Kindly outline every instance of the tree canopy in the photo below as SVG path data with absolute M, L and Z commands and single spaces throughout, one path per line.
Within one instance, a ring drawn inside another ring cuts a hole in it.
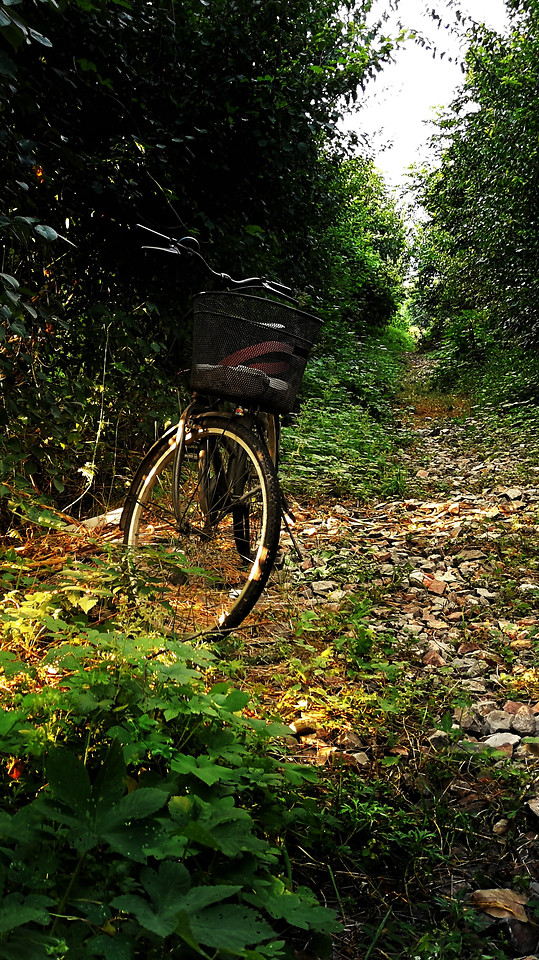
M 438 164 L 425 179 L 421 178 L 419 197 L 428 215 L 418 247 L 418 280 L 417 309 L 440 325 L 457 311 L 487 311 L 489 325 L 530 344 L 539 342 L 538 234 L 539 122 L 538 98 L 539 82 L 539 12 L 533 3 L 512 2 L 512 30 L 504 37 L 477 25 L 469 35 L 470 45 L 466 60 L 466 80 L 456 99 L 439 122 L 437 136 Z

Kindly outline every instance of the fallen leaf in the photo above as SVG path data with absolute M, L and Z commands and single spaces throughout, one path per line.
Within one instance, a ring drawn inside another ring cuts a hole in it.
M 439 595 L 443 594 L 447 587 L 447 583 L 436 579 L 432 579 L 428 584 L 427 588 L 429 592 Z
M 24 761 L 19 760 L 15 760 L 11 762 L 8 768 L 8 776 L 14 780 L 18 780 L 24 771 L 26 765 Z
M 446 662 L 440 655 L 437 651 L 431 650 L 424 655 L 423 660 L 423 664 L 430 666 L 443 666 Z
M 517 893 L 510 889 L 487 889 L 474 891 L 471 895 L 470 901 L 474 906 L 493 917 L 500 918 L 515 918 L 524 923 L 529 922 L 523 905 L 529 901 L 525 895 Z

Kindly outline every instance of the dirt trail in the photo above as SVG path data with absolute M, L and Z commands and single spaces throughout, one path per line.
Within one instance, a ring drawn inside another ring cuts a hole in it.
M 436 789 L 428 781 L 429 758 L 455 755 L 454 771 L 446 774 L 442 800 L 460 814 L 476 817 L 474 828 L 484 845 L 479 859 L 457 841 L 433 882 L 432 897 L 472 896 L 480 869 L 483 887 L 511 888 L 515 876 L 526 876 L 529 896 L 539 898 L 539 807 L 538 746 L 527 741 L 539 735 L 539 432 L 532 408 L 475 409 L 461 396 L 435 396 L 428 391 L 429 359 L 412 356 L 395 423 L 403 443 L 397 458 L 407 478 L 404 495 L 373 504 L 331 502 L 298 512 L 295 534 L 303 559 L 283 568 L 281 592 L 274 586 L 262 616 L 274 616 L 267 633 L 245 641 L 251 660 L 244 679 L 268 706 L 281 714 L 297 733 L 291 748 L 300 758 L 320 764 L 344 763 L 356 767 L 361 780 L 392 779 L 404 797 L 436 806 Z M 352 643 L 373 639 L 371 654 L 380 660 L 380 651 L 401 670 L 392 682 L 390 672 L 348 671 L 330 651 L 349 634 Z M 336 945 L 334 957 L 363 957 L 362 925 L 369 914 L 383 920 L 385 904 L 377 914 L 376 893 Z M 538 946 L 535 926 L 512 918 L 510 935 L 515 957 L 530 953 Z M 520 784 L 511 800 L 496 781 L 496 760 L 506 757 Z M 377 717 L 364 704 L 385 693 L 398 712 L 390 735 L 382 713 Z M 468 767 L 468 760 L 490 748 L 498 750 L 482 777 Z M 413 918 L 409 889 L 399 892 L 396 880 L 396 902 L 407 900 Z M 412 704 L 408 710 L 398 703 L 398 686 Z M 449 769 L 452 761 L 441 760 L 440 769 Z
M 345 596 L 366 588 L 374 602 L 367 624 L 378 634 L 388 633 L 400 640 L 416 643 L 416 652 L 427 668 L 448 665 L 464 690 L 480 697 L 499 691 L 500 654 L 491 652 L 492 639 L 497 650 L 506 641 L 513 660 L 509 672 L 521 678 L 524 673 L 530 696 L 539 695 L 539 669 L 535 677 L 534 636 L 539 626 L 539 437 L 504 422 L 503 414 L 492 423 L 460 397 L 433 397 L 422 384 L 429 372 L 429 359 L 413 355 L 397 419 L 398 429 L 407 439 L 398 459 L 408 479 L 406 495 L 372 505 L 330 502 L 299 514 L 294 533 L 304 556 L 295 583 L 292 575 L 290 587 L 299 589 L 305 608 L 317 612 L 338 607 Z M 292 548 L 285 533 L 282 542 Z

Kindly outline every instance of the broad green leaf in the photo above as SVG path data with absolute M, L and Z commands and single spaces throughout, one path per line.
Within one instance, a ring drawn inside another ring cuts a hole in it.
M 108 960 L 132 960 L 134 946 L 132 938 L 121 933 L 116 932 L 114 936 L 106 934 L 100 934 L 85 941 L 85 948 L 88 956 L 94 956 Z
M 194 935 L 199 942 L 205 946 L 220 950 L 239 953 L 249 947 L 275 938 L 275 932 L 267 922 L 256 912 L 247 907 L 230 904 L 223 904 L 211 907 L 190 918 L 190 925 Z
M 284 920 L 289 924 L 305 930 L 334 931 L 340 929 L 335 912 L 314 902 L 302 898 L 296 894 L 287 892 L 282 884 L 283 889 L 280 895 L 272 895 L 262 892 L 258 895 L 246 894 L 244 898 L 248 903 L 265 910 L 272 918 Z
M 227 696 L 221 705 L 223 709 L 233 713 L 241 711 L 249 702 L 251 698 L 250 694 L 244 691 L 232 690 Z
M 225 781 L 229 781 L 234 778 L 233 771 L 226 767 L 218 765 L 216 762 L 207 757 L 203 757 L 195 758 L 189 755 L 181 755 L 177 754 L 171 762 L 171 769 L 176 772 L 186 775 L 191 774 L 210 786 L 221 780 Z
M 100 769 L 92 788 L 92 792 L 98 810 L 102 804 L 109 807 L 122 797 L 125 793 L 125 786 L 127 773 L 123 756 L 123 751 L 118 741 L 114 740 Z
M 91 806 L 91 790 L 89 777 L 83 762 L 71 751 L 62 747 L 55 747 L 49 754 L 46 765 L 46 773 L 53 796 L 81 815 L 87 814 Z
M 173 933 L 177 925 L 176 914 L 180 907 L 172 914 L 168 909 L 162 911 L 140 896 L 132 894 L 117 896 L 111 903 L 114 907 L 128 914 L 133 915 L 141 926 L 162 938 L 166 937 Z
M 14 289 L 19 289 L 19 284 L 15 277 L 5 273 L 0 273 L 0 278 L 10 285 Z
M 44 905 L 32 905 L 32 899 L 41 899 L 48 903 L 52 904 L 52 902 L 45 898 L 34 898 L 30 897 L 25 900 L 20 896 L 13 894 L 4 896 L 0 905 L 0 933 L 6 933 L 18 927 L 32 922 L 43 923 L 49 923 L 49 915 Z
M 104 835 L 134 819 L 146 818 L 158 811 L 167 801 L 167 794 L 162 790 L 155 788 L 146 788 L 142 787 L 123 797 L 111 807 L 100 806 L 97 811 L 96 826 L 98 832 Z
M 35 232 L 41 236 L 48 241 L 53 241 L 57 239 L 58 235 L 56 231 L 50 226 L 38 223 L 34 228 Z

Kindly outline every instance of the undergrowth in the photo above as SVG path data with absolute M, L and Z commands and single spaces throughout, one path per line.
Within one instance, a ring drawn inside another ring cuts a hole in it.
M 425 341 L 435 363 L 431 381 L 433 387 L 443 390 L 461 389 L 467 391 L 479 404 L 492 403 L 497 404 L 539 402 L 539 359 L 536 354 L 514 340 L 506 340 L 479 311 L 467 311 L 459 315 L 446 326 L 441 344 L 430 346 L 428 336 Z
M 37 582 L 31 566 L 11 551 L 3 565 L 0 617 L 5 638 L 0 658 L 4 705 L 0 717 L 0 753 L 2 758 L 0 880 L 0 955 L 7 960 L 41 960 L 44 956 L 117 960 L 167 957 L 241 957 L 258 960 L 291 956 L 295 932 L 323 953 L 328 934 L 339 928 L 333 911 L 319 905 L 309 886 L 295 884 L 284 840 L 305 812 L 301 785 L 316 778 L 312 769 L 285 761 L 280 743 L 288 728 L 247 711 L 250 695 L 215 679 L 215 653 L 203 646 L 194 647 L 159 633 L 145 603 L 134 612 L 127 599 L 130 589 L 121 559 L 91 559 L 44 582 Z
M 305 375 L 300 412 L 283 432 L 283 475 L 286 483 L 295 490 L 340 495 L 351 495 L 364 499 L 375 494 L 383 498 L 403 492 L 405 479 L 401 469 L 393 463 L 397 440 L 389 424 L 393 403 L 402 375 L 404 352 L 412 348 L 412 341 L 405 331 L 397 327 L 388 327 L 378 336 L 371 335 L 358 343 L 352 331 L 338 331 L 329 325 L 325 339 L 334 338 L 331 346 L 332 354 L 312 358 Z

